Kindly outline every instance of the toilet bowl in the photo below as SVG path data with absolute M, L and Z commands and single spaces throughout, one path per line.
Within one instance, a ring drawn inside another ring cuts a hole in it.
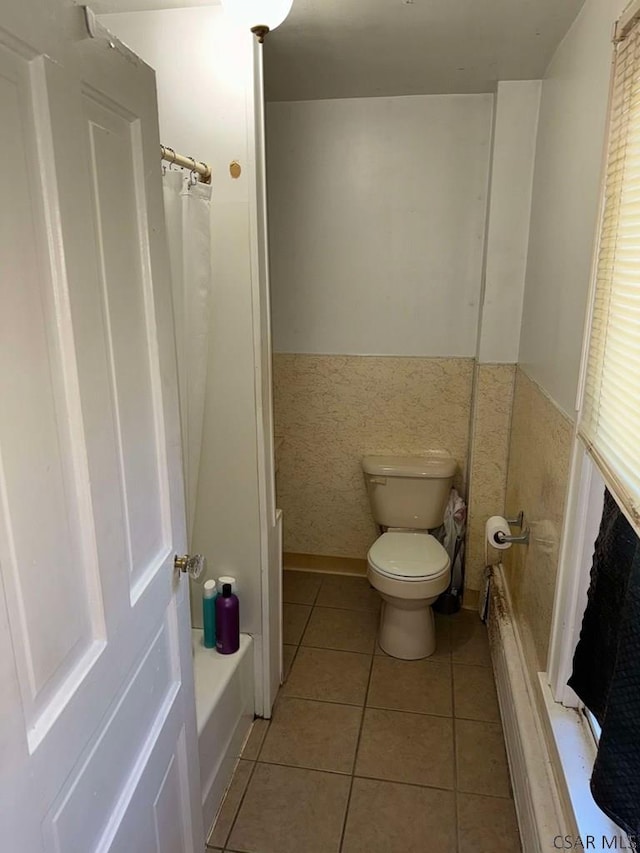
M 383 600 L 380 617 L 378 641 L 383 651 L 396 658 L 411 660 L 429 657 L 436 649 L 435 625 L 432 604 L 449 585 L 451 573 L 449 556 L 440 543 L 428 532 L 393 531 L 384 533 L 370 548 L 367 558 L 367 573 L 370 584 L 380 593 Z
M 370 548 L 368 555 L 368 577 L 372 586 L 379 591 L 383 600 L 378 641 L 383 650 L 393 657 L 404 659 L 419 659 L 433 654 L 436 644 L 434 619 L 431 604 L 449 586 L 451 573 L 448 553 L 430 533 L 442 524 L 457 465 L 455 460 L 444 450 L 432 450 L 418 456 L 368 455 L 362 458 L 363 472 L 374 521 L 385 531 Z

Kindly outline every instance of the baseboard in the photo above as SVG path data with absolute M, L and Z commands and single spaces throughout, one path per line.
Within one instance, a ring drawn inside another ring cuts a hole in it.
M 342 574 L 356 576 L 366 576 L 367 568 L 367 563 L 366 559 L 353 558 L 324 555 L 307 554 L 284 552 L 283 557 L 283 564 L 285 569 L 318 572 L 332 574 Z
M 552 849 L 553 838 L 570 834 L 573 824 L 567 818 L 557 786 L 542 716 L 540 712 L 541 698 L 538 694 L 539 686 L 529 673 L 502 566 L 496 566 L 493 572 L 488 627 L 492 658 L 523 851 L 527 853 L 539 853 Z

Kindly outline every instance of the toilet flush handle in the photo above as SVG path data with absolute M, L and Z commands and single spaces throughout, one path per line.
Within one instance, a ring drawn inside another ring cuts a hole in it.
M 386 485 L 387 483 L 387 478 L 385 477 L 381 477 L 373 476 L 369 478 L 369 482 L 373 485 Z

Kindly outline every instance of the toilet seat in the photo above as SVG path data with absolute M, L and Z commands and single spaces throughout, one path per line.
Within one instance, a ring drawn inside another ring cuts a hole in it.
M 368 561 L 372 569 L 387 578 L 411 582 L 415 582 L 438 579 L 449 571 L 450 565 L 448 554 L 441 544 L 432 536 L 426 533 L 386 532 L 373 544 L 368 554 Z

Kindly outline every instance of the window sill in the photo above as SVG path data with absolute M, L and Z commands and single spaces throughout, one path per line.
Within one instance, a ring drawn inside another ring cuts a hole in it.
M 538 673 L 540 688 L 544 703 L 545 723 L 550 735 L 555 759 L 554 764 L 555 775 L 582 845 L 576 839 L 561 839 L 553 843 L 556 849 L 589 849 L 593 850 L 628 849 L 627 835 L 606 815 L 602 812 L 593 799 L 589 785 L 591 773 L 596 754 L 596 745 L 591 731 L 585 718 L 577 710 L 564 707 L 553 699 L 546 673 Z M 611 846 L 611 839 L 616 839 L 616 847 Z M 593 838 L 591 845 L 587 846 L 587 838 Z

